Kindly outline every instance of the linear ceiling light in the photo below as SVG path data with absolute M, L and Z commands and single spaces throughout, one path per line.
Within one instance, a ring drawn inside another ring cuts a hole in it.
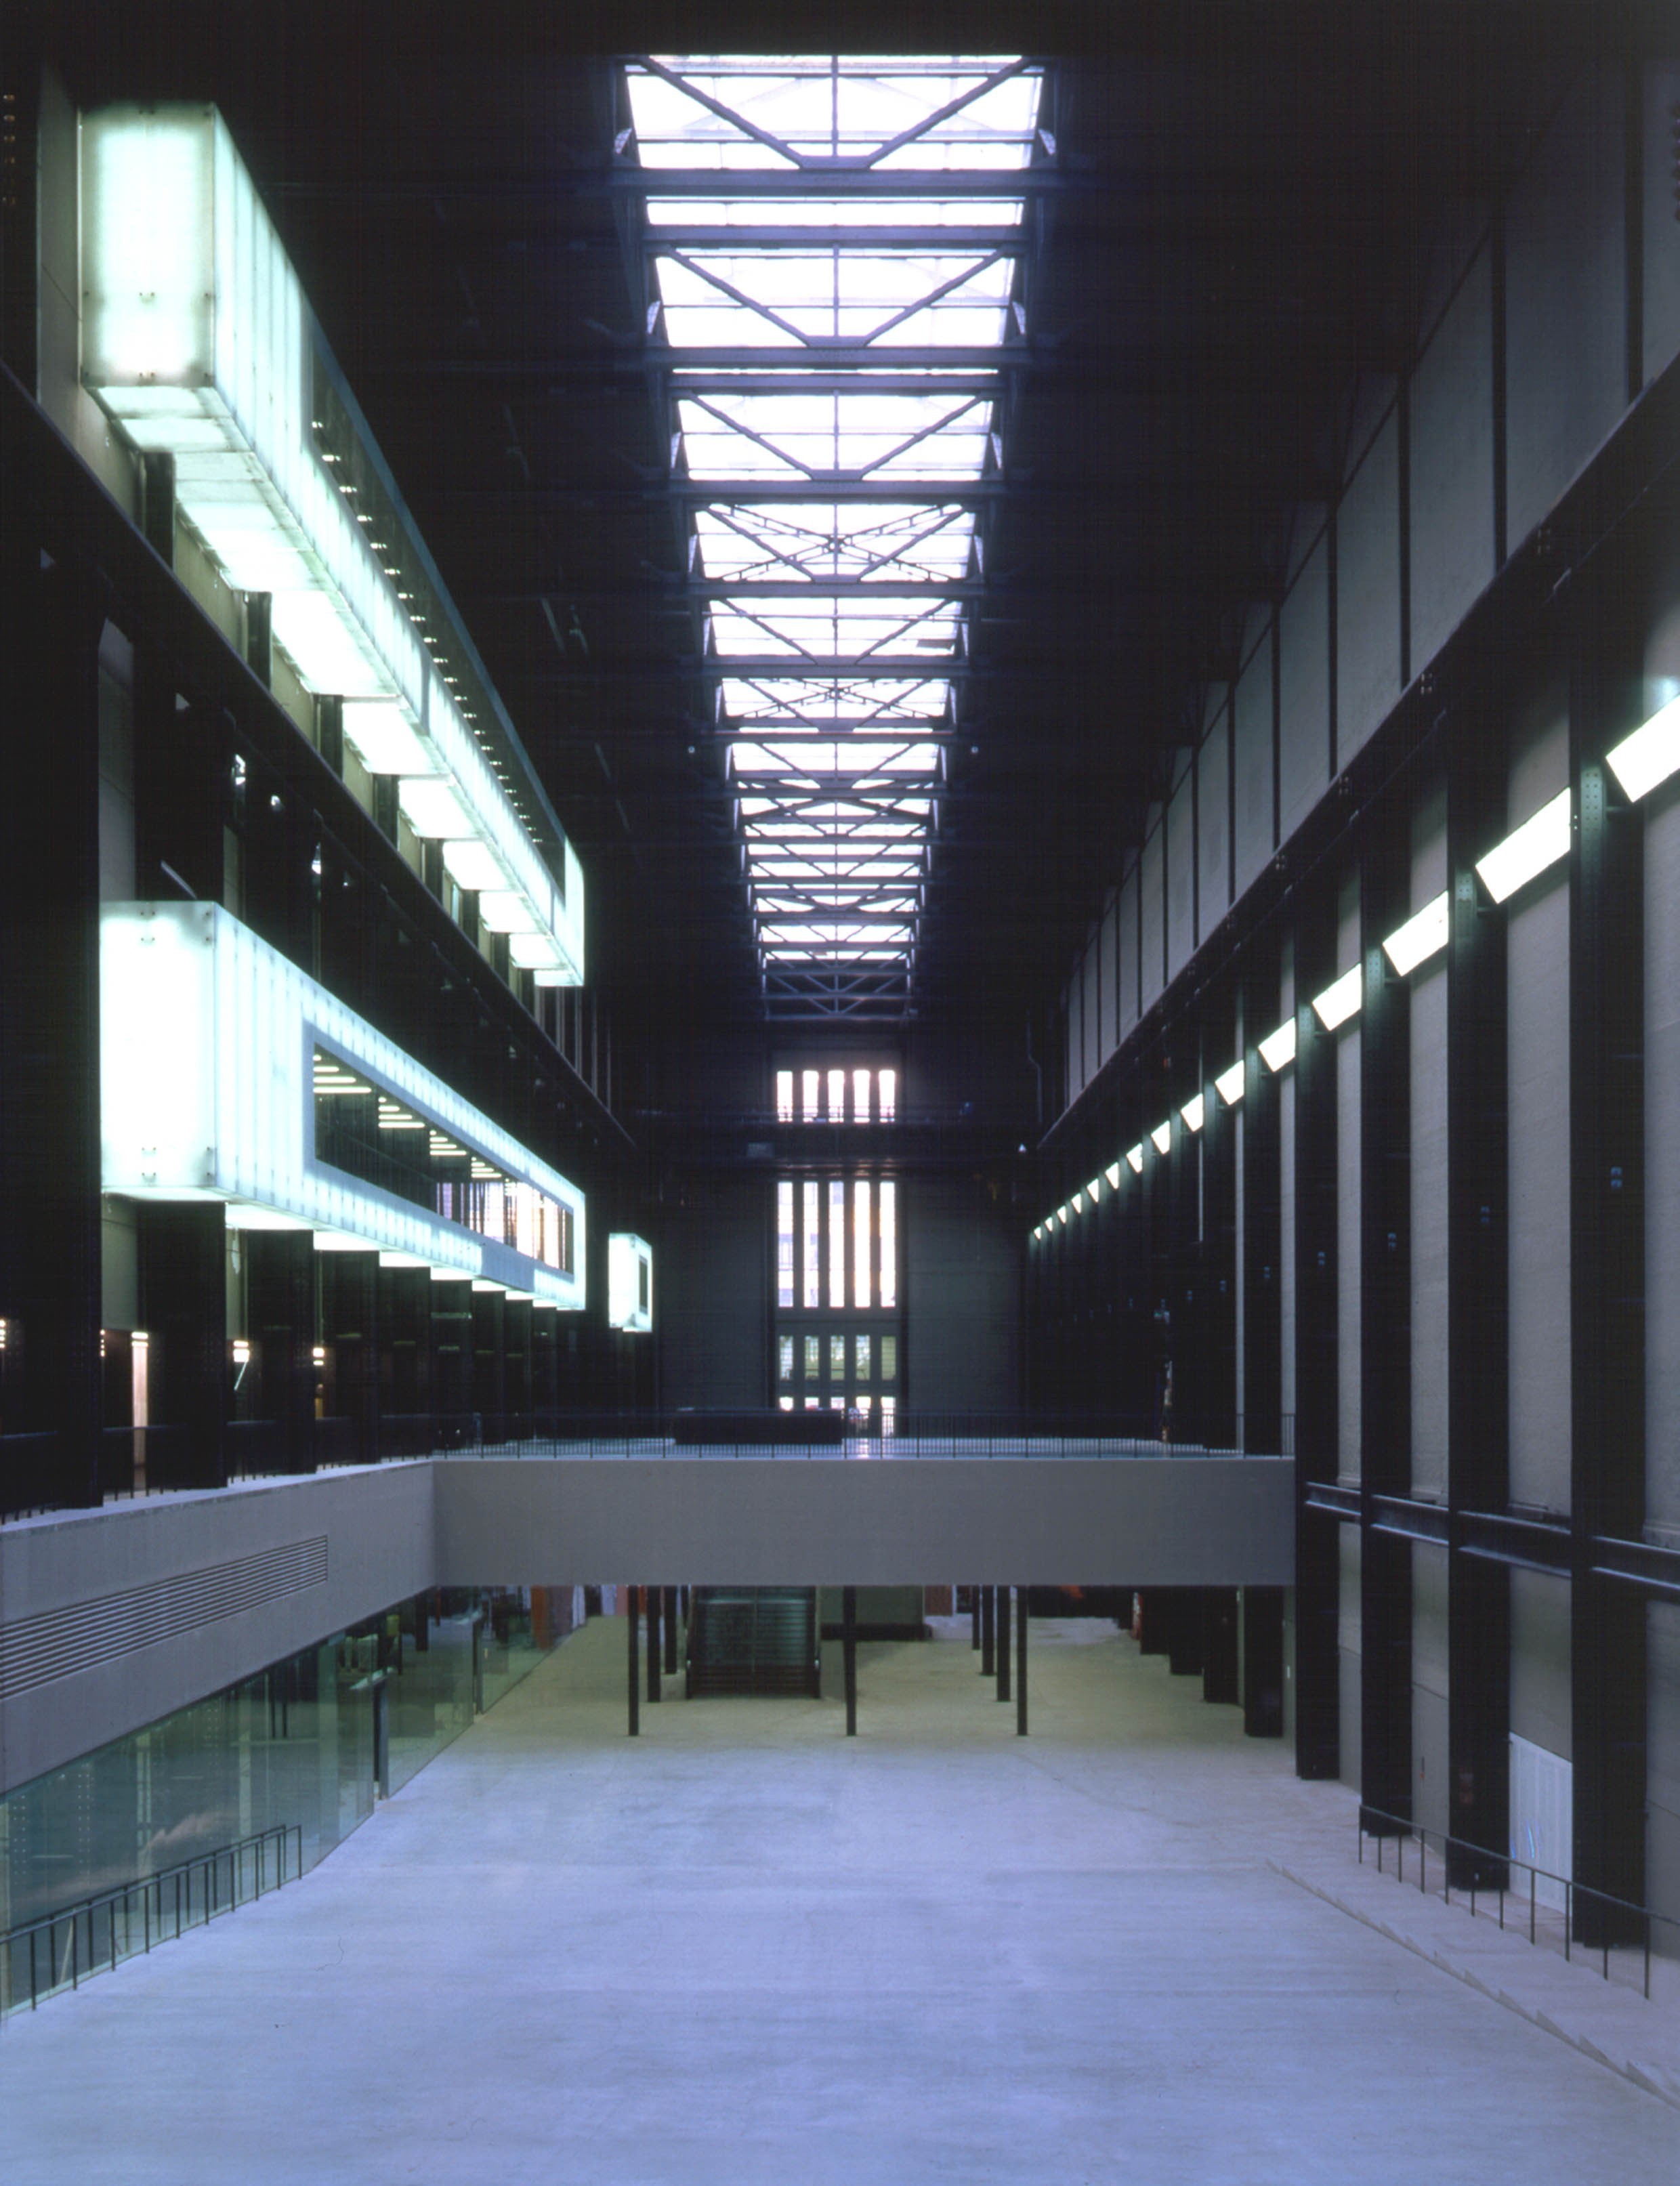
M 1573 837 L 1571 791 L 1565 788 L 1476 864 L 1476 869 L 1495 903 L 1503 903 L 1537 875 L 1568 855 Z
M 1243 1098 L 1246 1082 L 1246 1062 L 1240 1057 L 1233 1065 L 1215 1079 L 1216 1088 L 1223 1101 L 1229 1107 L 1235 1106 Z
M 1121 1182 L 1121 1163 L 1117 1161 L 1107 1166 L 1104 1174 L 1112 1190 L 1117 1191 Z
M 1141 1174 L 1144 1164 L 1143 1146 L 1140 1142 L 1127 1152 L 1125 1160 L 1134 1174 Z
M 1363 997 L 1363 969 L 1358 964 L 1340 977 L 1313 1000 L 1313 1011 L 1326 1030 L 1333 1031 L 1360 1011 Z
M 1169 1152 L 1171 1140 L 1171 1122 L 1169 1118 L 1153 1129 L 1150 1134 L 1151 1140 L 1158 1155 L 1164 1157 Z
M 1203 1128 L 1206 1113 L 1204 1095 L 1199 1091 L 1190 1101 L 1183 1105 L 1179 1112 L 1186 1127 L 1192 1134 L 1198 1133 Z
M 1384 952 L 1396 973 L 1403 978 L 1446 947 L 1450 936 L 1450 911 L 1448 894 L 1444 890 L 1382 942 Z
M 1677 697 L 1607 754 L 1607 761 L 1628 798 L 1636 802 L 1680 770 L 1680 697 Z
M 1271 1034 L 1259 1042 L 1259 1051 L 1268 1070 L 1276 1073 L 1294 1061 L 1296 1051 L 1296 1024 L 1292 1016 L 1283 1023 Z

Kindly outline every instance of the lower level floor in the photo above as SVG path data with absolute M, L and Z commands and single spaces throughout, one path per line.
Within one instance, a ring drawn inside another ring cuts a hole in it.
M 1389 1901 L 1356 1863 L 1355 1798 L 1344 1786 L 1297 1780 L 1285 1741 L 1245 1737 L 1242 1715 L 1101 1618 L 1034 1621 L 1030 1735 L 981 1673 L 967 1618 L 932 1618 L 930 1642 L 868 1642 L 860 1649 L 858 1737 L 845 1738 L 841 1697 L 681 1699 L 675 1680 L 625 1738 L 624 1622 L 601 1617 L 573 1634 L 300 1881 L 6 2026 L 0 2170 L 14 2182 L 434 2180 L 461 2169 L 511 2181 L 930 2180 L 1373 2181 L 1618 2180 L 1668 2175 L 1677 2110 L 1371 1925 Z M 1427 1900 L 1382 1877 L 1400 1919 L 1458 1921 L 1514 1995 L 1542 1976 L 1568 1983 L 1573 2005 L 1672 2030 L 1672 2013 Z M 1357 1919 L 1302 1881 L 1323 1882 L 1378 1909 Z

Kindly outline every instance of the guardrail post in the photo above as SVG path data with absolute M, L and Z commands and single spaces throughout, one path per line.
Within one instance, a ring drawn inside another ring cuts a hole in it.
M 1017 1589 L 1016 1617 L 1016 1735 L 1022 1736 L 1028 1735 L 1028 1590 L 1025 1586 Z

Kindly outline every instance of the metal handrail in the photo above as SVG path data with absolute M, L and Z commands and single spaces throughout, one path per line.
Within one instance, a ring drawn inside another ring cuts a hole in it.
M 1501 1852 L 1361 1802 L 1357 1817 L 1358 1861 L 1363 1865 L 1367 1836 L 1377 1844 L 1377 1871 L 1384 1872 L 1383 1847 L 1387 1840 L 1394 1841 L 1396 1880 L 1404 1881 L 1404 1843 L 1408 1837 L 1417 1841 L 1420 1893 L 1429 1894 L 1427 1865 L 1431 1836 L 1440 1845 L 1443 1903 L 1453 1901 L 1453 1852 L 1466 1854 L 1471 1880 L 1459 1886 L 1460 1897 L 1468 1896 L 1471 1917 L 1476 1917 L 1476 1894 L 1498 1894 L 1499 1929 L 1505 1931 L 1506 1871 L 1515 1868 L 1528 1875 L 1528 1942 L 1537 1944 L 1537 1882 L 1544 1881 L 1563 1890 L 1563 1958 L 1571 1963 L 1577 1904 L 1601 1909 L 1606 1915 L 1620 1914 L 1638 1924 L 1643 1937 L 1643 1995 L 1649 1999 L 1653 1923 L 1672 1926 L 1680 1938 L 1680 1920 L 1539 1867 L 1509 1852 Z M 1599 1940 L 1602 1978 L 1610 1981 L 1610 1918 L 1604 1919 Z M 1478 1866 L 1497 1867 L 1500 1878 L 1496 1884 L 1476 1883 Z M 1372 1820 L 1389 1826 L 1370 1828 Z
M 274 1853 L 272 1889 L 300 1877 L 303 1867 L 301 1824 L 277 1824 L 143 1877 L 138 1877 L 25 1922 L 0 1935 L 0 2018 L 13 2009 L 36 2009 L 40 1999 L 104 1970 L 114 1970 L 120 1959 L 149 1953 L 154 1942 L 169 1940 L 264 1893 L 270 1847 Z M 27 1961 L 27 1997 L 16 1976 L 20 1956 Z M 249 1854 L 255 1887 L 247 1894 L 242 1890 Z M 287 1850 L 295 1840 L 295 1863 L 288 1876 Z M 221 1887 L 224 1863 L 228 1883 L 225 1897 Z

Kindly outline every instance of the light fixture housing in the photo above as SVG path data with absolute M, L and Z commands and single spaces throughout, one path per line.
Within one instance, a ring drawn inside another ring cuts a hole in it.
M 1169 1152 L 1171 1142 L 1171 1122 L 1170 1118 L 1156 1127 L 1150 1132 L 1150 1137 L 1157 1154 L 1163 1157 Z
M 1360 1011 L 1363 1001 L 1363 969 L 1357 963 L 1313 999 L 1313 1010 L 1326 1030 L 1334 1031 Z
M 1450 905 L 1448 894 L 1443 890 L 1382 942 L 1383 950 L 1397 976 L 1403 978 L 1447 946 L 1450 935 Z
M 1234 1107 L 1243 1098 L 1246 1087 L 1246 1061 L 1240 1057 L 1236 1062 L 1216 1079 L 1215 1085 L 1221 1099 L 1227 1107 Z
M 1125 1160 L 1134 1174 L 1141 1174 L 1144 1164 L 1143 1146 L 1140 1142 L 1127 1152 Z
M 1203 1127 L 1206 1118 L 1205 1094 L 1198 1092 L 1190 1101 L 1182 1106 L 1179 1112 L 1186 1129 L 1193 1134 L 1199 1133 Z
M 1279 1025 L 1274 1031 L 1259 1042 L 1259 1051 L 1268 1070 L 1275 1074 L 1296 1060 L 1297 1035 L 1296 1021 L 1292 1016 Z
M 1627 797 L 1635 802 L 1640 799 L 1680 770 L 1680 697 L 1676 697 L 1606 754 L 1606 760 Z
M 1121 1181 L 1121 1163 L 1117 1160 L 1107 1167 L 1104 1174 L 1112 1191 L 1118 1191 Z
M 1476 869 L 1495 904 L 1504 903 L 1525 885 L 1567 855 L 1573 841 L 1571 793 L 1566 787 L 1476 864 Z

